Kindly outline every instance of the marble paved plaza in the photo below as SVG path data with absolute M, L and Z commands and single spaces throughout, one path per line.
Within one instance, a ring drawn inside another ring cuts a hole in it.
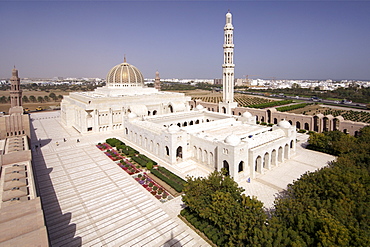
M 67 128 L 60 124 L 60 111 L 35 113 L 31 114 L 31 144 L 36 177 L 44 211 L 51 246 L 202 246 L 210 246 L 177 217 L 183 206 L 180 196 L 162 204 L 112 161 L 94 146 L 99 142 L 104 142 L 106 138 L 117 137 L 140 151 L 146 152 L 123 138 L 123 134 L 118 130 L 112 132 L 94 133 L 82 135 L 72 128 Z M 319 168 L 326 166 L 328 161 L 334 160 L 333 156 L 303 149 L 308 135 L 297 134 L 297 152 L 290 160 L 259 175 L 249 183 L 245 181 L 239 184 L 245 189 L 245 194 L 257 197 L 268 208 L 272 207 L 276 195 L 307 171 L 313 171 Z M 189 174 L 195 176 L 204 176 L 211 171 L 203 167 L 199 169 L 193 161 L 180 163 L 174 166 L 170 166 L 163 161 L 157 160 L 159 164 L 164 166 L 183 177 Z
M 60 123 L 59 112 L 45 112 L 31 114 L 32 124 L 32 138 L 33 159 L 38 187 L 41 198 L 51 246 L 187 246 L 210 246 L 177 217 L 178 212 L 181 208 L 181 198 L 162 204 L 112 161 L 102 152 L 95 147 L 96 143 L 112 136 L 112 133 L 87 135 L 81 136 L 75 130 L 64 128 Z M 41 144 L 41 148 L 35 148 Z

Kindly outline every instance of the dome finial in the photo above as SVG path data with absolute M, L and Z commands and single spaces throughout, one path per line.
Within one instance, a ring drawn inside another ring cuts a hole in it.
M 126 61 L 126 54 L 124 54 L 124 63 L 128 63 Z

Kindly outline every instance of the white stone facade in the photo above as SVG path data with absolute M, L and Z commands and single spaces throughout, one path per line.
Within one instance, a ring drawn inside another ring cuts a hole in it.
M 144 88 L 141 72 L 135 67 L 125 62 L 112 68 L 107 75 L 107 86 L 97 89 L 93 92 L 80 92 L 72 93 L 63 99 L 61 106 L 61 118 L 63 124 L 73 127 L 81 133 L 114 130 L 121 130 L 127 140 L 156 158 L 165 162 L 170 165 L 177 165 L 185 161 L 194 161 L 199 165 L 209 171 L 225 169 L 237 181 L 244 181 L 250 178 L 255 178 L 257 173 L 263 173 L 287 159 L 295 152 L 296 144 L 296 128 L 286 121 L 282 121 L 276 125 L 268 127 L 255 124 L 257 118 L 246 112 L 239 116 L 231 116 L 232 110 L 237 104 L 234 100 L 233 28 L 231 18 L 231 13 L 226 13 L 224 52 L 223 76 L 224 88 L 224 101 L 219 105 L 220 112 L 207 111 L 201 104 L 190 110 L 190 98 L 181 93 L 161 92 L 154 88 Z

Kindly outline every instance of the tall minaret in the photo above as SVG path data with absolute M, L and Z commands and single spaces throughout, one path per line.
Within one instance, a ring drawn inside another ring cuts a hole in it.
M 158 90 L 159 92 L 161 88 L 160 81 L 159 72 L 157 71 L 156 70 L 156 75 L 154 84 L 154 88 Z
M 224 29 L 224 42 L 223 47 L 224 55 L 224 59 L 222 67 L 223 69 L 223 101 L 219 105 L 219 112 L 230 114 L 233 113 L 231 109 L 237 107 L 237 103 L 234 100 L 234 69 L 235 65 L 233 59 L 234 52 L 233 33 L 234 28 L 232 24 L 232 15 L 229 11 L 226 15 L 226 23 Z
M 10 96 L 11 102 L 11 107 L 20 106 L 22 106 L 22 91 L 20 88 L 20 79 L 18 76 L 18 70 L 14 67 L 12 71 L 12 76 L 10 80 L 11 82 Z

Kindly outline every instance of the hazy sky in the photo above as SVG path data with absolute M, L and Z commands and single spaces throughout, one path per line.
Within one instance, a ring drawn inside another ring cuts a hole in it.
M 19 70 L 20 77 L 104 77 L 112 67 L 122 62 L 125 53 L 129 63 L 139 68 L 146 78 L 154 78 L 157 69 L 160 73 L 161 78 L 220 78 L 222 73 L 223 51 L 223 29 L 225 22 L 225 15 L 229 9 L 233 16 L 235 52 L 234 58 L 236 78 L 241 78 L 246 75 L 262 78 L 276 77 L 278 79 L 370 79 L 370 1 L 8 1 L 0 0 L 0 78 L 9 78 L 14 64 Z

